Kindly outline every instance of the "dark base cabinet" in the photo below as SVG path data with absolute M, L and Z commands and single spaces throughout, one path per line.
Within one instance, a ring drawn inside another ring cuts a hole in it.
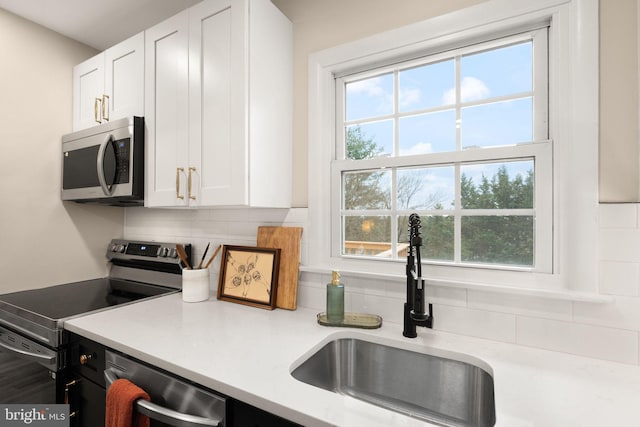
M 105 425 L 105 402 L 106 394 L 105 389 L 90 381 L 82 380 L 78 385 L 77 391 L 79 399 L 70 409 L 71 411 L 75 410 L 75 415 L 71 418 L 73 427 L 100 427 Z
M 104 427 L 105 423 L 106 390 L 104 376 L 106 347 L 93 341 L 75 334 L 69 333 L 70 359 L 68 373 L 68 379 L 65 383 L 64 392 L 64 402 L 70 404 L 70 427 Z M 226 414 L 225 427 L 292 427 L 298 425 L 275 415 L 234 399 L 226 397 Z M 151 426 L 167 426 L 153 420 Z
M 290 427 L 299 426 L 299 424 L 294 423 L 285 419 L 252 406 L 240 401 L 232 400 L 230 411 L 230 420 L 232 427 Z
M 105 410 L 106 396 L 104 375 L 105 363 L 105 347 L 95 342 L 74 334 L 70 334 L 70 377 L 65 386 L 65 403 L 69 403 L 70 423 L 71 427 L 103 427 L 105 423 Z

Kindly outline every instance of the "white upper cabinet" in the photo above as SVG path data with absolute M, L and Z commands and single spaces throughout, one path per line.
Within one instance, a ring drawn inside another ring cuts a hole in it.
M 76 66 L 73 70 L 73 130 L 79 130 L 112 120 L 132 115 L 144 116 L 144 33 L 140 33 L 99 54 Z
M 190 206 L 232 206 L 289 207 L 291 202 L 292 110 L 292 30 L 290 21 L 268 0 L 207 0 L 146 31 L 145 100 L 147 144 L 146 205 L 151 207 Z
M 188 145 L 189 135 L 188 122 L 189 118 L 188 85 L 188 12 L 184 11 L 153 27 L 145 32 L 145 109 L 147 113 L 145 117 L 146 139 L 145 206 L 189 206 L 189 196 L 186 192 L 189 156 Z

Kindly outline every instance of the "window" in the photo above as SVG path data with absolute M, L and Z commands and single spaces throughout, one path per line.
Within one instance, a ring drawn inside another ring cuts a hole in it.
M 402 28 L 311 54 L 309 61 L 309 202 L 307 236 L 309 243 L 307 266 L 315 272 L 341 268 L 342 272 L 402 280 L 407 215 L 416 211 L 421 215 L 426 246 L 423 251 L 427 284 L 517 292 L 597 292 L 598 264 L 598 136 L 598 0 L 547 0 L 543 2 L 489 0 L 480 4 Z
M 336 239 L 340 256 L 399 259 L 406 259 L 408 216 L 415 211 L 422 216 L 423 261 L 500 268 L 521 268 L 550 272 L 552 251 L 545 250 L 552 231 L 551 209 L 552 181 L 548 175 L 552 158 L 548 135 L 547 32 L 545 28 L 459 48 L 336 78 L 336 157 L 332 169 L 336 186 L 330 190 L 341 198 L 333 204 Z

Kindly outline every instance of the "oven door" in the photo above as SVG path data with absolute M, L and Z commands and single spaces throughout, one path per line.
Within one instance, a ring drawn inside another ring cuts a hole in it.
M 56 404 L 60 393 L 57 380 L 60 357 L 58 352 L 43 346 L 16 333 L 0 326 L 0 388 L 0 403 Z

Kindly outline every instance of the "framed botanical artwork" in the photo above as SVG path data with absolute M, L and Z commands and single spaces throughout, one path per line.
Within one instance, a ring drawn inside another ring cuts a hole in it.
M 275 309 L 280 257 L 280 249 L 240 246 L 230 246 L 225 245 L 223 249 L 217 295 L 218 299 L 272 310 Z

